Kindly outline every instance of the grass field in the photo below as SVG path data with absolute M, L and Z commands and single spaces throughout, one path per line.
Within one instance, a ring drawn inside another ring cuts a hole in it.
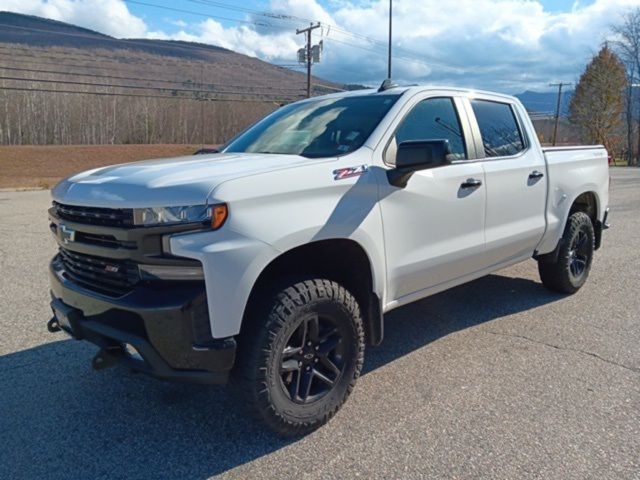
M 192 154 L 200 146 L 188 145 L 156 145 L 86 145 L 64 146 L 0 146 L 0 188 L 51 188 L 62 178 L 81 171 L 102 166 L 154 158 L 168 157 Z

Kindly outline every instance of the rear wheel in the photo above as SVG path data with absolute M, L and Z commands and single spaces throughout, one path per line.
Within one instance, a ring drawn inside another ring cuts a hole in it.
M 364 330 L 359 308 L 355 299 L 346 289 L 335 282 L 324 279 L 312 279 L 293 283 L 283 289 L 268 302 L 266 308 L 256 310 L 243 336 L 234 378 L 242 394 L 242 402 L 248 402 L 253 413 L 280 434 L 289 436 L 305 434 L 326 423 L 344 403 L 354 386 L 362 367 L 364 356 Z
M 561 246 L 555 261 L 543 256 L 538 261 L 539 272 L 542 282 L 548 289 L 563 293 L 574 293 L 582 287 L 588 277 L 592 261 L 594 249 L 594 232 L 593 225 L 589 216 L 582 212 L 575 212 L 569 218 L 563 234 Z

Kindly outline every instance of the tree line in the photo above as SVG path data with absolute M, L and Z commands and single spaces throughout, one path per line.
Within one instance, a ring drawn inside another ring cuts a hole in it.
M 148 144 L 155 143 L 218 144 L 225 141 L 254 121 L 278 107 L 274 102 L 229 101 L 210 101 L 182 98 L 159 98 L 140 96 L 121 96 L 107 92 L 65 93 L 53 91 L 22 91 L 6 90 L 0 83 L 0 144 L 9 145 L 72 144 Z

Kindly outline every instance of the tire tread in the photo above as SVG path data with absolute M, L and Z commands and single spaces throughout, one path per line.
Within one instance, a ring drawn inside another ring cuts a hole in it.
M 594 247 L 594 232 L 592 222 L 589 216 L 583 212 L 579 211 L 571 214 L 568 220 L 561 240 L 563 243 L 560 248 L 556 261 L 550 261 L 544 257 L 538 260 L 538 265 L 539 275 L 544 286 L 555 292 L 572 294 L 578 291 L 587 279 L 591 265 Z M 568 257 L 570 249 L 570 243 L 577 231 L 584 227 L 588 228 L 589 236 L 592 243 L 591 256 L 586 267 L 586 271 L 580 284 L 576 285 L 571 282 L 568 264 Z
M 261 302 L 261 307 L 254 309 L 251 316 L 245 320 L 249 323 L 242 335 L 242 349 L 236 363 L 231 382 L 239 401 L 247 405 L 249 412 L 252 416 L 265 422 L 281 436 L 299 436 L 314 430 L 327 422 L 334 416 L 350 395 L 360 374 L 363 365 L 365 345 L 364 336 L 364 328 L 359 306 L 353 295 L 335 281 L 318 278 L 299 280 L 285 288 L 272 297 L 270 307 L 267 302 Z M 321 416 L 305 422 L 293 422 L 277 412 L 269 398 L 269 390 L 266 385 L 266 371 L 265 362 L 270 356 L 271 348 L 279 330 L 287 325 L 290 316 L 294 315 L 297 309 L 317 299 L 327 299 L 339 302 L 352 316 L 356 328 L 357 354 L 355 371 L 347 386 L 345 396 Z M 267 321 L 261 324 L 257 319 L 265 318 L 258 313 L 268 311 Z

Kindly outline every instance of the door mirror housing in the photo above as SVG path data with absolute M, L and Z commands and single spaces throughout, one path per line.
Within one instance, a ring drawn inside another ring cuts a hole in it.
M 436 140 L 427 140 L 405 141 L 398 146 L 396 157 L 395 168 L 387 171 L 387 176 L 390 184 L 397 187 L 402 188 L 406 187 L 408 180 L 414 172 L 443 166 L 451 163 L 449 159 L 450 151 L 449 141 L 445 139 L 440 139 Z

